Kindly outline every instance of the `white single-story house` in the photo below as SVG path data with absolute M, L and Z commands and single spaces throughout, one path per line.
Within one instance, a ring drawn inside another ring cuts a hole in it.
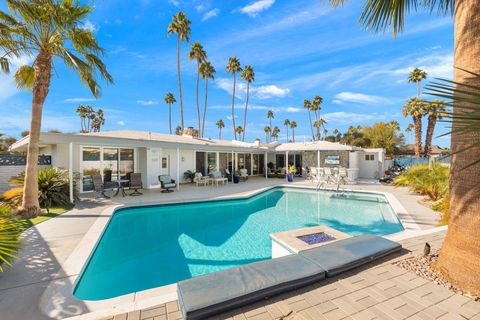
M 100 174 L 106 170 L 111 170 L 114 178 L 121 178 L 131 172 L 141 172 L 144 188 L 156 188 L 160 186 L 158 176 L 162 174 L 168 174 L 174 179 L 180 182 L 185 182 L 183 177 L 185 171 L 201 172 L 206 175 L 213 171 L 220 171 L 224 173 L 228 168 L 232 173 L 241 168 L 247 169 L 250 176 L 267 176 L 267 167 L 277 169 L 294 164 L 302 175 L 307 167 L 346 167 L 351 182 L 359 178 L 377 178 L 382 175 L 385 169 L 385 153 L 383 149 L 367 149 L 324 141 L 310 142 L 280 143 L 263 144 L 258 141 L 251 143 L 201 138 L 184 135 L 173 135 L 138 131 L 122 130 L 94 133 L 58 133 L 42 132 L 40 138 L 40 154 L 52 156 L 52 166 L 68 169 L 71 175 L 79 172 L 81 179 L 78 187 L 82 193 L 93 190 L 92 174 Z M 30 138 L 27 136 L 11 146 L 12 151 L 25 152 Z

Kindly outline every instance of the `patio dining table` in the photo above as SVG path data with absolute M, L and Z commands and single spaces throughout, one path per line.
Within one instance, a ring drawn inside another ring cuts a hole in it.
M 117 180 L 113 180 L 111 181 L 117 184 L 117 190 L 115 194 L 112 196 L 116 197 L 121 191 L 122 196 L 124 197 L 128 196 L 127 195 L 124 188 L 125 188 L 125 185 L 123 184 L 130 182 L 130 180 L 126 179 L 119 179 Z

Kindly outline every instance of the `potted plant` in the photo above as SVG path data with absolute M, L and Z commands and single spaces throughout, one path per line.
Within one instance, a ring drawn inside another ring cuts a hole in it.
M 293 177 L 294 175 L 297 171 L 295 166 L 293 165 L 289 165 L 288 168 L 287 176 L 288 182 L 293 182 Z
M 184 172 L 184 179 L 188 181 L 188 180 L 192 183 L 194 182 L 195 174 L 195 172 L 190 171 L 192 170 L 186 170 L 188 171 Z

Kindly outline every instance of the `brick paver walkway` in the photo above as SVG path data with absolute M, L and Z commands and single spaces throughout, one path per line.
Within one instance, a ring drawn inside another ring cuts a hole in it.
M 445 236 L 445 231 L 403 241 L 404 252 L 354 270 L 334 278 L 330 278 L 318 283 L 301 289 L 277 296 L 213 318 L 214 319 L 253 320 L 270 320 L 274 319 L 295 320 L 323 320 L 352 319 L 356 320 L 385 319 L 476 319 L 480 320 L 480 303 L 455 293 L 441 286 L 437 285 L 399 267 L 392 265 L 394 261 L 419 254 L 423 251 L 424 244 L 428 241 L 434 249 L 439 248 Z M 182 319 L 182 315 L 178 309 L 178 303 L 176 301 L 151 308 L 105 318 L 111 320 L 173 320 Z

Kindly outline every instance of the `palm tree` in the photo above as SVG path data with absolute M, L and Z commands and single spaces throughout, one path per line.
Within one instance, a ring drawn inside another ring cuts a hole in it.
M 79 105 L 76 110 L 80 118 L 81 122 L 81 128 L 80 132 L 83 133 L 87 133 L 86 125 L 87 111 L 85 106 L 81 105 Z
M 315 123 L 322 123 L 318 121 L 322 120 L 320 118 L 321 103 L 322 105 L 323 100 L 324 99 L 319 96 L 315 96 L 311 104 L 311 108 L 310 109 L 315 112 Z M 319 140 L 320 140 L 320 126 L 318 126 L 314 124 L 317 130 L 316 139 Z
M 412 143 L 410 142 L 411 140 L 411 134 L 414 128 L 414 125 L 411 123 L 410 123 L 405 130 L 408 134 L 409 138 L 409 142 L 407 143 Z
M 340 131 L 338 129 L 334 129 L 333 132 L 333 134 L 335 137 L 334 141 L 337 142 L 340 140 L 339 133 L 340 135 Z
M 433 135 L 437 120 L 442 118 L 442 117 L 446 116 L 446 106 L 444 102 L 440 100 L 434 100 L 425 104 L 425 112 L 428 116 L 428 122 L 425 141 L 424 152 L 424 157 L 429 158 L 430 156 L 432 143 Z
M 315 140 L 315 137 L 313 129 L 313 125 L 311 117 L 311 113 L 310 113 L 312 105 L 311 101 L 306 99 L 304 101 L 304 108 L 307 109 L 308 114 L 309 118 L 309 125 L 311 129 L 312 137 L 313 140 Z
M 292 139 L 294 143 L 295 141 L 295 128 L 297 128 L 297 124 L 296 121 L 291 121 L 290 123 L 290 127 L 292 130 Z
M 205 82 L 205 95 L 204 108 L 202 124 L 201 132 L 202 134 L 202 138 L 204 135 L 204 131 L 206 115 L 208 98 L 208 80 L 210 79 L 214 79 L 214 76 L 216 72 L 215 68 L 212 66 L 210 62 L 206 61 L 201 64 L 200 69 L 200 73 L 202 77 L 202 78 Z
M 10 13 L 0 11 L 0 23 L 1 27 L 0 38 L 0 47 L 5 53 L 0 59 L 0 67 L 3 72 L 9 73 L 10 58 L 22 55 L 34 56 L 33 65 L 26 65 L 19 68 L 15 75 L 15 82 L 19 88 L 31 89 L 33 93 L 29 141 L 27 151 L 27 158 L 23 196 L 23 200 L 18 212 L 27 217 L 32 217 L 40 213 L 40 209 L 38 197 L 37 166 L 43 105 L 50 89 L 52 71 L 60 68 L 55 68 L 54 59 L 62 61 L 69 67 L 77 72 L 82 82 L 88 86 L 94 97 L 99 97 L 101 88 L 96 81 L 96 76 L 100 75 L 107 83 L 113 83 L 113 79 L 106 68 L 100 57 L 104 53 L 92 32 L 80 27 L 94 8 L 75 1 L 13 1 L 7 1 Z
M 235 102 L 236 80 L 236 76 L 237 72 L 241 72 L 242 70 L 239 59 L 236 57 L 230 57 L 228 63 L 226 67 L 226 71 L 232 74 L 233 78 L 232 102 L 232 125 L 235 141 L 237 138 L 237 133 L 235 125 Z
M 480 190 L 477 186 L 480 182 L 480 163 L 472 164 L 480 153 L 480 136 L 477 130 L 457 130 L 469 113 L 474 112 L 471 108 L 472 101 L 459 101 L 456 96 L 466 93 L 455 92 L 453 106 L 453 119 L 451 139 L 452 160 L 449 191 L 450 203 L 448 232 L 435 267 L 451 283 L 465 290 L 480 295 L 480 255 L 478 251 L 480 220 Z M 480 77 L 471 74 L 480 74 L 480 47 L 477 42 L 480 35 L 480 21 L 477 16 L 480 11 L 480 0 L 433 0 L 425 1 L 407 0 L 401 1 L 379 0 L 366 2 L 360 19 L 368 30 L 381 31 L 392 26 L 394 35 L 403 30 L 406 17 L 411 9 L 418 10 L 426 9 L 431 12 L 437 12 L 440 16 L 449 13 L 454 17 L 454 64 L 456 68 L 454 74 L 454 84 L 471 90 L 471 86 L 480 86 Z M 344 0 L 330 0 L 333 5 L 343 4 Z M 444 92 L 438 94 L 444 97 Z
M 320 132 L 320 128 L 325 126 L 324 125 L 327 123 L 324 119 L 320 118 L 320 119 L 315 121 L 314 126 L 316 129 L 317 133 L 317 137 L 316 137 L 318 141 L 319 141 L 321 137 Z
M 235 129 L 235 131 L 238 135 L 240 137 L 244 131 L 245 130 L 241 127 L 243 126 L 237 126 Z
M 246 121 L 247 117 L 247 113 L 249 98 L 250 85 L 255 79 L 254 80 L 255 75 L 254 71 L 251 65 L 246 65 L 241 75 L 241 78 L 245 80 L 247 84 L 246 96 L 246 100 L 244 114 L 244 129 L 243 134 L 242 141 L 245 141 Z
M 177 102 L 176 101 L 176 100 L 173 94 L 174 93 L 168 92 L 165 97 L 164 100 L 167 105 L 168 103 L 169 113 L 169 133 L 172 134 L 171 116 L 171 105 Z
M 221 140 L 221 132 L 222 128 L 226 127 L 225 126 L 224 121 L 221 119 L 219 119 L 216 123 L 217 127 L 219 131 L 219 140 Z
M 325 139 L 325 137 L 326 137 L 328 133 L 328 129 L 324 128 L 323 131 L 324 136 L 323 139 Z
M 278 137 L 281 130 L 276 126 L 275 126 L 272 131 L 272 137 L 276 140 L 274 141 L 278 141 Z
M 412 116 L 415 131 L 415 155 L 418 159 L 421 155 L 422 123 L 422 118 L 425 113 L 425 101 L 418 98 L 410 98 L 407 102 L 403 107 L 403 111 L 402 112 L 404 117 Z
M 411 72 L 408 77 L 408 82 L 411 83 L 416 83 L 417 85 L 417 98 L 420 98 L 420 83 L 422 80 L 427 78 L 427 73 L 424 71 L 418 68 L 414 68 Z
M 289 119 L 285 119 L 283 125 L 284 123 L 284 125 L 286 128 L 286 135 L 287 139 L 286 142 L 288 143 L 289 140 L 288 129 L 290 125 L 290 121 Z
M 202 45 L 198 42 L 194 42 L 191 47 L 191 49 L 189 53 L 189 60 L 191 60 L 195 59 L 197 63 L 197 67 L 196 88 L 196 106 L 197 110 L 198 124 L 199 136 L 202 138 L 203 134 L 201 126 L 201 119 L 199 101 L 199 88 L 200 68 L 201 64 L 206 61 L 207 55 Z
M 191 31 L 190 27 L 191 21 L 187 19 L 185 12 L 179 12 L 172 17 L 172 22 L 168 25 L 167 32 L 168 35 L 177 34 L 177 69 L 178 83 L 180 103 L 180 108 L 181 126 L 182 132 L 184 129 L 183 101 L 182 87 L 181 84 L 180 59 L 180 52 L 181 42 L 185 40 L 188 44 Z
M 269 126 L 265 126 L 264 129 L 264 131 L 266 135 L 266 143 L 270 143 L 269 142 L 270 139 L 269 139 L 271 135 L 271 127 Z
M 272 110 L 268 110 L 267 113 L 267 119 L 269 119 L 270 123 L 269 128 L 270 126 L 271 132 L 273 132 L 272 129 L 273 128 L 272 125 L 272 119 L 274 118 L 274 114 Z

